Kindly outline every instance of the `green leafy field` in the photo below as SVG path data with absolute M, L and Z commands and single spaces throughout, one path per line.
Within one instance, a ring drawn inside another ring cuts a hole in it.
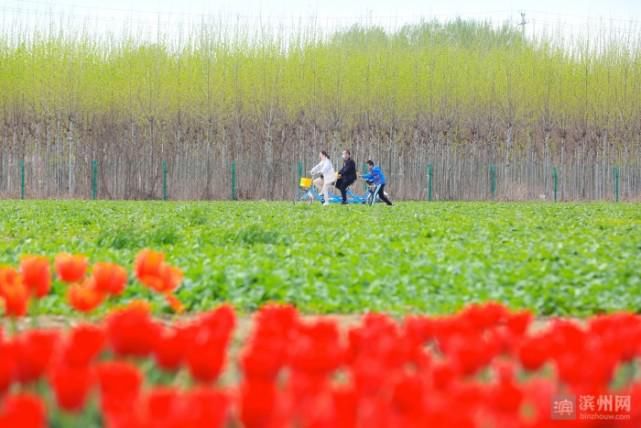
M 541 315 L 558 314 L 583 315 L 618 309 L 641 310 L 641 206 L 629 204 L 403 203 L 390 207 L 294 205 L 286 202 L 200 203 L 47 201 L 4 201 L 0 203 L 0 263 L 16 264 L 21 254 L 32 253 L 51 255 L 64 251 L 85 253 L 93 261 L 114 261 L 130 267 L 136 252 L 146 246 L 166 252 L 169 261 L 184 269 L 186 279 L 178 294 L 190 310 L 206 309 L 222 301 L 230 301 L 241 310 L 251 311 L 266 301 L 289 301 L 308 313 L 361 313 L 367 310 L 383 310 L 394 313 L 409 312 L 447 313 L 469 302 L 495 299 L 516 308 L 529 307 Z M 49 313 L 65 313 L 62 284 L 54 284 L 56 298 L 47 300 Z M 129 287 L 124 299 L 141 292 L 142 287 Z

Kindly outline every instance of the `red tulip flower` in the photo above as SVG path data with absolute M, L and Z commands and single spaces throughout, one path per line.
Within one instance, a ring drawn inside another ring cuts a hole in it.
M 134 269 L 137 279 L 147 286 L 149 281 L 155 281 L 156 279 L 161 277 L 161 272 L 164 265 L 164 254 L 148 249 L 144 249 L 138 253 L 134 262 Z
M 93 268 L 92 274 L 95 281 L 95 288 L 102 293 L 116 296 L 122 293 L 128 281 L 128 275 L 126 269 L 116 264 L 110 263 L 96 263 Z
M 28 291 L 24 284 L 20 275 L 14 268 L 0 268 L 0 298 L 4 304 L 4 311 L 5 315 L 13 317 L 19 317 L 24 316 L 27 312 L 28 302 L 29 298 Z
M 61 353 L 61 357 L 64 364 L 70 367 L 84 367 L 89 365 L 92 361 L 96 359 L 103 349 L 106 342 L 106 334 L 103 328 L 88 324 L 81 324 L 76 326 L 71 330 L 66 343 Z
M 58 407 L 69 412 L 78 412 L 83 409 L 93 383 L 93 377 L 91 369 L 87 367 L 70 367 L 63 364 L 55 369 L 50 378 L 50 383 L 52 387 Z
M 23 383 L 27 383 L 39 380 L 48 370 L 56 349 L 58 347 L 60 334 L 55 330 L 31 330 L 18 337 L 15 342 L 17 347 L 17 379 Z
M 101 402 L 101 408 L 106 415 L 129 413 L 132 408 L 135 404 L 139 395 L 143 379 L 142 375 L 137 367 L 128 363 L 115 361 L 98 364 L 97 373 Z
M 185 354 L 189 345 L 188 332 L 186 328 L 170 328 L 163 331 L 158 337 L 154 346 L 154 354 L 157 365 L 164 370 L 169 371 L 175 371 L 179 369 L 185 357 Z
M 45 296 L 49 293 L 51 286 L 51 280 L 50 263 L 48 258 L 41 256 L 26 256 L 21 259 L 20 267 L 23 283 L 29 291 L 31 295 L 37 298 L 41 298 Z
M 80 255 L 73 255 L 66 253 L 61 253 L 56 256 L 54 264 L 59 278 L 66 283 L 72 283 L 81 281 L 84 277 L 87 269 L 88 264 L 87 257 Z
M 112 312 L 108 317 L 106 322 L 107 338 L 108 342 L 115 353 L 120 356 L 132 356 L 143 357 L 148 355 L 152 352 L 161 331 L 159 326 L 153 321 L 149 313 L 149 309 L 140 305 L 129 306 L 129 307 Z
M 270 382 L 256 381 L 245 381 L 240 389 L 239 403 L 240 409 L 240 416 L 243 426 L 250 428 L 266 426 L 271 426 L 269 423 L 272 419 L 275 412 L 277 396 L 277 389 L 274 383 Z
M 0 427 L 5 428 L 11 428 L 15 427 L 26 428 L 46 428 L 47 424 L 46 409 L 42 399 L 34 395 L 27 393 L 20 393 L 14 395 L 8 396 L 4 401 L 0 415 Z
M 187 366 L 192 377 L 197 381 L 203 383 L 210 383 L 216 380 L 222 370 L 225 360 L 225 344 L 207 339 L 201 341 L 198 340 L 191 344 L 187 350 L 186 355 Z
M 177 415 L 177 420 L 181 422 L 180 426 L 194 427 L 224 428 L 229 411 L 230 403 L 229 397 L 224 392 L 209 388 L 203 387 L 195 387 L 184 394 L 180 415 Z
M 180 395 L 178 390 L 173 387 L 156 387 L 147 394 L 145 407 L 147 419 L 150 426 L 157 425 L 166 424 L 175 417 L 176 409 L 179 405 Z M 170 424 L 169 424 L 164 426 L 175 426 Z
M 17 348 L 14 342 L 0 342 L 0 397 L 7 391 L 14 381 L 18 362 L 18 355 Z
M 88 313 L 94 310 L 104 302 L 105 294 L 96 288 L 95 282 L 95 278 L 88 278 L 82 283 L 74 283 L 68 288 L 67 298 L 69 305 L 79 312 Z

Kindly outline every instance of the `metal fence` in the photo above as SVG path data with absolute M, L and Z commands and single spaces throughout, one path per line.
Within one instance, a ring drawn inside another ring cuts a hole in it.
M 275 161 L 268 165 L 258 164 L 253 160 L 244 158 L 223 160 L 205 156 L 200 151 L 181 152 L 170 158 L 152 157 L 132 160 L 117 154 L 95 158 L 87 156 L 57 156 L 38 154 L 22 157 L 0 151 L 0 198 L 160 199 L 183 200 L 234 199 L 246 200 L 251 199 L 285 200 L 293 198 L 299 178 L 305 175 L 314 163 L 312 158 L 289 161 Z M 533 160 L 491 164 L 472 157 L 460 156 L 414 162 L 401 170 L 395 162 L 380 162 L 388 178 L 388 189 L 394 199 L 417 200 L 548 200 L 555 201 L 592 200 L 641 200 L 641 167 L 612 165 L 601 163 L 584 164 L 572 163 L 561 165 Z M 360 170 L 366 168 L 362 157 L 357 160 Z M 358 182 L 354 190 L 361 191 Z

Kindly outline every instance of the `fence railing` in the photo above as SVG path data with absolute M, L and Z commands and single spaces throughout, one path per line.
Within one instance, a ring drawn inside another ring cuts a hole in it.
M 312 163 L 301 160 L 293 162 L 275 162 L 268 166 L 243 159 L 234 159 L 224 162 L 186 156 L 176 159 L 157 159 L 153 162 L 137 163 L 135 168 L 113 158 L 97 159 L 47 160 L 34 156 L 19 159 L 5 156 L 0 158 L 0 198 L 17 198 L 161 199 L 168 200 L 229 199 L 233 200 L 256 199 L 288 200 L 295 194 L 300 177 L 305 176 Z M 641 195 L 641 167 L 598 164 L 580 165 L 573 164 L 563 165 L 531 161 L 506 164 L 487 164 L 457 160 L 450 163 L 430 162 L 418 168 L 405 168 L 403 172 L 387 171 L 389 193 L 396 199 L 427 200 L 543 200 L 558 201 L 583 200 L 637 200 Z M 359 169 L 366 172 L 366 164 L 360 163 Z M 353 189 L 360 191 L 362 187 L 357 183 Z

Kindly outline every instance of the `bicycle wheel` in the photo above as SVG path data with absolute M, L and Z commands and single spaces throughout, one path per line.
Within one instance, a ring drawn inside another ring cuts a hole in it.
M 368 191 L 367 200 L 366 202 L 368 206 L 374 205 L 373 204 L 375 200 L 375 194 L 372 190 Z
M 296 193 L 293 202 L 295 203 L 293 204 L 307 203 L 311 203 L 313 200 L 313 196 L 308 189 L 303 189 L 299 188 Z

